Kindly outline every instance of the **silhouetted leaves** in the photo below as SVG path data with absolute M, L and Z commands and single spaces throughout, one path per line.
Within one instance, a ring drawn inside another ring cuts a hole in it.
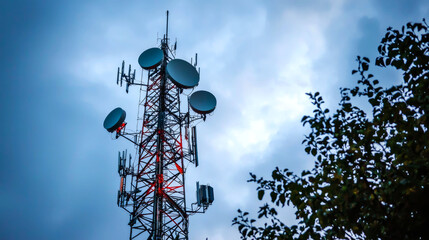
M 269 193 L 269 201 L 276 206 L 293 205 L 298 224 L 290 226 L 285 225 L 278 217 L 275 208 L 266 203 L 258 210 L 258 218 L 262 224 L 254 227 L 258 220 L 249 218 L 247 212 L 238 211 L 239 216 L 233 219 L 233 224 L 238 226 L 242 239 L 423 239 L 428 222 L 429 210 L 427 202 L 429 195 L 429 116 L 429 36 L 427 23 L 423 19 L 423 23 L 409 23 L 399 31 L 389 28 L 378 49 L 380 56 L 376 58 L 375 65 L 382 67 L 392 66 L 403 73 L 403 83 L 386 89 L 378 86 L 379 82 L 372 74 L 368 74 L 370 60 L 365 57 L 357 57 L 358 68 L 352 71 L 352 76 L 358 76 L 357 87 L 340 89 L 341 98 L 338 109 L 328 116 L 329 110 L 323 108 L 323 99 L 319 92 L 307 94 L 315 108 L 312 116 L 304 116 L 301 120 L 304 126 L 309 126 L 311 131 L 303 141 L 306 153 L 315 157 L 315 167 L 310 171 L 303 171 L 299 176 L 286 169 L 275 168 L 269 181 L 252 174 L 249 182 L 257 183 L 258 199 L 263 200 L 265 192 Z M 356 96 L 365 98 L 373 108 L 369 114 L 354 104 Z
M 263 199 L 264 194 L 264 190 L 259 190 L 258 193 L 258 199 L 261 200 Z

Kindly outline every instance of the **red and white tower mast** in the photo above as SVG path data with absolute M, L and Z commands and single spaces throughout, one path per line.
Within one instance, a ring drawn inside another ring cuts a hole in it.
M 123 137 L 133 143 L 137 149 L 136 160 L 131 164 L 131 155 L 128 157 L 126 152 L 120 153 L 118 159 L 118 172 L 121 177 L 120 188 L 118 192 L 118 205 L 130 213 L 130 239 L 150 239 L 154 240 L 175 239 L 188 239 L 189 215 L 199 212 L 204 212 L 214 199 L 213 188 L 209 186 L 197 184 L 197 202 L 192 204 L 190 208 L 186 205 L 185 183 L 186 163 L 190 162 L 198 166 L 195 122 L 207 119 L 205 115 L 212 112 L 216 106 L 216 99 L 211 93 L 204 91 L 193 92 L 199 81 L 199 71 L 196 70 L 197 54 L 193 65 L 183 60 L 175 58 L 176 43 L 170 47 L 168 35 L 168 10 L 166 32 L 163 37 L 159 48 L 151 48 L 143 52 L 138 59 L 139 64 L 143 69 L 148 71 L 146 82 L 135 83 L 135 71 L 131 73 L 131 66 L 129 66 L 128 74 L 124 72 L 124 61 L 118 70 L 117 83 L 121 85 L 125 81 L 127 93 L 130 86 L 135 85 L 140 86 L 140 95 L 145 97 L 139 101 L 139 114 L 142 110 L 143 114 L 138 116 L 138 130 L 134 132 L 126 131 L 125 111 L 120 108 L 113 110 L 106 118 L 104 126 L 108 131 L 116 134 L 116 138 Z M 181 98 L 186 101 L 185 111 L 181 111 Z M 184 91 L 190 91 L 189 96 L 184 95 Z

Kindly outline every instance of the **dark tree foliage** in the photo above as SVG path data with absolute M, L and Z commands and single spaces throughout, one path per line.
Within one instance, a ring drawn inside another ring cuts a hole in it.
M 242 239 L 423 239 L 429 227 L 429 183 L 428 179 L 429 159 L 429 40 L 428 25 L 424 19 L 422 23 L 409 23 L 400 30 L 389 28 L 378 49 L 380 56 L 376 58 L 376 65 L 382 67 L 392 66 L 403 73 L 403 82 L 386 89 L 379 86 L 379 82 L 369 72 L 370 59 L 357 57 L 358 68 L 351 73 L 360 76 L 356 87 L 340 89 L 341 99 L 338 109 L 332 114 L 321 106 L 324 102 L 319 93 L 308 94 L 315 107 L 312 116 L 303 116 L 302 121 L 303 125 L 310 125 L 311 131 L 304 139 L 305 151 L 315 157 L 315 167 L 310 171 L 304 171 L 299 175 L 295 174 L 287 169 L 282 170 L 277 167 L 272 173 L 272 179 L 257 178 L 253 173 L 249 181 L 257 184 L 258 197 L 261 201 L 266 194 L 273 204 L 266 204 L 259 209 L 258 222 L 250 218 L 248 212 L 238 211 L 239 215 L 233 220 L 233 225 L 237 225 Z M 298 225 L 286 226 L 279 218 L 275 206 L 284 207 L 285 204 L 294 206 Z M 353 99 L 358 97 L 366 99 L 372 107 L 372 112 L 368 113 L 355 105 Z

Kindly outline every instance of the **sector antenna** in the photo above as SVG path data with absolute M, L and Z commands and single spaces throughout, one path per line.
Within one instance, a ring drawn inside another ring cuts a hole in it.
M 196 183 L 196 196 L 190 205 L 185 193 L 185 176 L 188 166 L 199 165 L 198 157 L 196 124 L 206 120 L 206 116 L 214 111 L 216 104 L 216 98 L 209 91 L 195 90 L 200 80 L 200 75 L 196 68 L 197 64 L 197 54 L 194 65 L 182 59 L 176 58 L 177 41 L 170 46 L 168 34 L 168 10 L 167 17 L 166 31 L 158 46 L 147 49 L 140 54 L 137 61 L 142 70 L 147 76 L 147 80 L 136 81 L 136 70 L 132 70 L 131 65 L 126 69 L 124 60 L 117 71 L 116 83 L 122 87 L 124 83 L 127 94 L 130 86 L 137 86 L 140 90 L 140 97 L 138 104 L 137 129 L 134 131 L 127 129 L 126 112 L 118 106 L 108 114 L 103 124 L 104 128 L 117 138 L 123 138 L 134 144 L 136 153 L 134 158 L 126 150 L 118 153 L 118 173 L 120 177 L 120 182 L 117 198 L 117 205 L 129 213 L 130 239 L 168 240 L 188 240 L 189 216 L 198 213 L 204 213 L 214 200 L 214 190 L 212 186 Z

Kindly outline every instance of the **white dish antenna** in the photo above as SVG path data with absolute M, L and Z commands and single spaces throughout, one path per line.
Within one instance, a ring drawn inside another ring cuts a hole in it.
M 167 75 L 172 82 L 177 86 L 181 88 L 187 89 L 192 88 L 198 85 L 199 81 L 199 74 L 196 69 L 196 68 L 186 61 L 184 60 L 179 59 L 175 59 L 170 61 L 167 65 L 166 70 Z
M 145 51 L 139 56 L 138 61 L 139 65 L 144 69 L 147 70 L 155 68 L 161 64 L 164 57 L 163 51 L 161 49 L 157 48 L 150 48 Z
M 190 97 L 189 102 L 191 108 L 197 113 L 203 114 L 207 114 L 213 112 L 215 109 L 217 103 L 216 99 L 214 95 L 207 91 L 204 91 L 200 90 L 202 91 L 197 91 L 193 93 Z
M 126 116 L 126 113 L 122 108 L 118 107 L 110 112 L 105 119 L 103 125 L 105 129 L 109 132 L 112 132 L 119 128 L 125 120 Z

